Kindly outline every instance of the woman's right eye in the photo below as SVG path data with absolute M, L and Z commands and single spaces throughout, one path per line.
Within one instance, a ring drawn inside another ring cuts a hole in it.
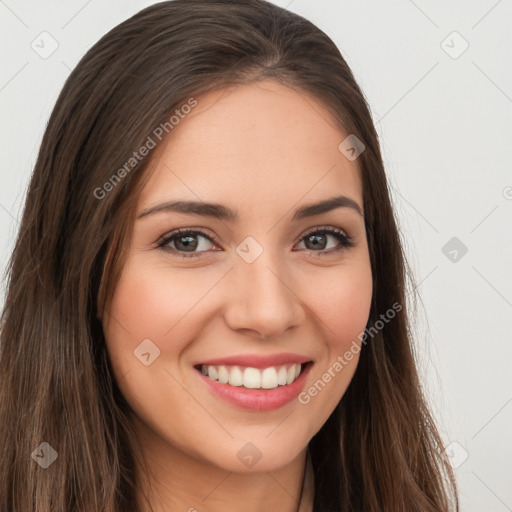
M 197 252 L 191 252 L 203 247 L 209 243 L 202 243 L 196 239 L 201 238 L 213 243 L 212 239 L 207 235 L 201 231 L 196 229 L 192 230 L 189 229 L 185 230 L 177 230 L 163 237 L 157 246 L 162 249 L 174 255 L 182 257 L 198 257 L 202 252 L 206 252 L 204 249 Z M 169 244 L 172 244 L 176 247 L 170 247 Z

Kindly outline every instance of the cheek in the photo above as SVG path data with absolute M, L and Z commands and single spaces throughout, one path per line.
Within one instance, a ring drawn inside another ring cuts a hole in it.
M 369 264 L 354 265 L 341 269 L 339 273 L 325 285 L 316 288 L 318 293 L 310 294 L 310 304 L 317 318 L 316 326 L 321 330 L 317 338 L 324 344 L 323 356 L 315 366 L 304 391 L 298 398 L 306 412 L 317 419 L 311 426 L 310 436 L 314 435 L 329 417 L 347 390 L 357 367 L 361 346 L 360 339 L 367 325 L 371 306 L 372 292 L 372 278 Z
M 211 283 L 196 279 L 192 281 L 190 275 L 186 271 L 180 272 L 171 272 L 162 270 L 158 265 L 148 268 L 143 263 L 134 258 L 125 265 L 123 273 L 116 289 L 110 309 L 110 313 L 114 322 L 110 322 L 111 331 L 118 333 L 109 338 L 113 341 L 128 338 L 134 342 L 140 343 L 145 338 L 156 340 L 162 345 L 161 350 L 172 344 L 177 349 L 176 343 L 180 338 L 177 334 L 187 322 L 187 315 L 193 314 L 192 310 L 211 287 Z M 190 324 L 185 329 L 190 334 Z
M 160 263 L 148 265 L 142 256 L 132 255 L 126 262 L 111 303 L 103 324 L 107 348 L 115 378 L 126 397 L 130 396 L 133 403 L 144 402 L 144 397 L 137 395 L 161 387 L 160 378 L 169 379 L 164 369 L 176 372 L 182 352 L 186 350 L 191 340 L 199 338 L 204 327 L 200 313 L 210 298 L 208 293 L 218 280 L 218 277 L 193 275 L 185 270 L 171 272 Z M 146 361 L 142 355 L 149 353 Z
M 364 331 L 369 317 L 372 297 L 372 278 L 369 264 L 348 266 L 335 275 L 333 274 L 329 280 L 321 286 L 317 286 L 317 291 L 312 299 L 312 305 L 315 309 L 315 313 L 319 320 L 318 324 L 322 330 L 324 337 L 329 346 L 329 352 L 345 351 L 347 346 L 351 344 L 354 339 L 358 341 L 358 336 Z
M 188 272 L 166 272 L 158 265 L 152 265 L 149 270 L 144 261 L 135 256 L 127 260 L 104 322 L 105 338 L 114 376 L 121 391 L 135 413 L 149 423 L 157 430 L 166 424 L 183 422 L 176 413 L 172 416 L 170 411 L 181 411 L 188 420 L 195 412 L 194 401 L 172 377 L 176 372 L 176 364 L 181 353 L 202 329 L 194 319 L 194 307 L 213 285 L 196 279 L 192 284 Z M 144 364 L 142 355 L 149 352 L 149 365 Z

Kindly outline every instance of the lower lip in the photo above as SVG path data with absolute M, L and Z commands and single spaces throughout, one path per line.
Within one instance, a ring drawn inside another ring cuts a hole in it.
M 313 363 L 309 362 L 305 366 L 297 379 L 289 385 L 284 385 L 269 389 L 249 389 L 242 386 L 234 386 L 222 383 L 207 376 L 202 375 L 197 369 L 195 370 L 209 388 L 212 391 L 218 396 L 228 402 L 240 408 L 255 411 L 268 411 L 277 409 L 290 402 L 298 396 L 304 385 L 306 377 Z

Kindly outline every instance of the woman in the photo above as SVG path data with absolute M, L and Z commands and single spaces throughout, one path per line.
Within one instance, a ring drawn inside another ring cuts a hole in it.
M 231 511 L 458 511 L 456 484 L 439 435 L 423 396 L 412 353 L 405 292 L 406 266 L 391 205 L 378 140 L 364 96 L 335 44 L 309 21 L 262 0 L 177 0 L 148 7 L 109 32 L 85 55 L 65 84 L 46 129 L 28 192 L 22 222 L 10 264 L 7 296 L 2 318 L 0 366 L 1 447 L 4 461 L 0 468 L 0 511 Z

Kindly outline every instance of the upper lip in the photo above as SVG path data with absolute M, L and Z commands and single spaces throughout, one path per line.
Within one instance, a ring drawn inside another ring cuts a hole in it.
M 212 365 L 240 366 L 258 368 L 258 369 L 282 365 L 287 363 L 298 364 L 302 364 L 311 361 L 310 357 L 292 353 L 279 353 L 266 355 L 255 354 L 239 355 L 220 358 L 216 358 L 198 362 L 193 366 L 204 365 Z

